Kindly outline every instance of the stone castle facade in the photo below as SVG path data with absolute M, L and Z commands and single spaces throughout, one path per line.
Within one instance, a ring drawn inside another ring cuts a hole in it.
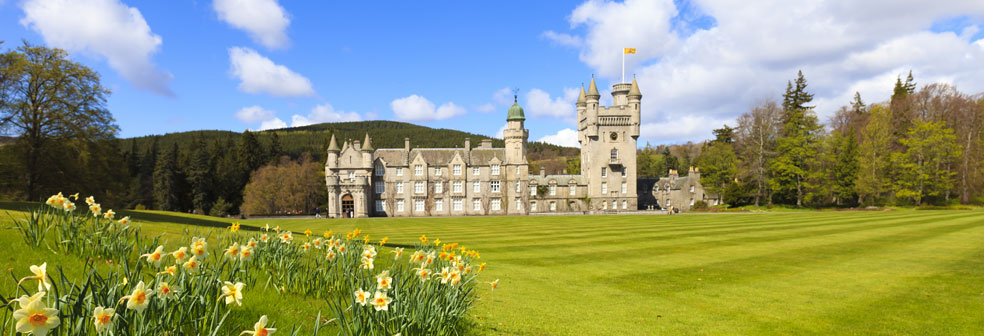
M 613 105 L 604 107 L 599 104 L 600 95 L 593 78 L 587 91 L 582 87 L 577 103 L 578 137 L 581 147 L 581 173 L 577 175 L 530 174 L 527 159 L 528 132 L 522 107 L 515 102 L 507 112 L 507 127 L 504 131 L 505 148 L 493 148 L 490 140 L 483 141 L 475 147 L 466 139 L 463 148 L 412 148 L 407 137 L 403 148 L 375 149 L 368 133 L 363 141 L 345 141 L 340 148 L 333 135 L 330 141 L 325 169 L 329 200 L 327 215 L 332 218 L 381 216 L 394 217 L 487 215 L 525 215 L 533 213 L 605 211 L 635 211 L 640 207 L 638 194 L 650 191 L 637 190 L 636 151 L 639 132 L 642 95 L 636 82 L 615 84 L 612 91 Z

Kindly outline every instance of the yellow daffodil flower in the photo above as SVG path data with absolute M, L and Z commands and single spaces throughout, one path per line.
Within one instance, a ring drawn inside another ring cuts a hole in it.
M 254 238 L 250 238 L 247 243 L 246 246 L 249 248 L 256 248 L 257 246 L 257 242 Z
M 77 200 L 79 196 L 80 193 L 76 193 L 72 195 L 70 195 L 70 198 L 73 200 Z
M 278 226 L 274 228 L 274 231 L 278 233 L 281 231 L 280 227 Z
M 164 300 L 175 299 L 175 294 L 174 292 L 167 282 L 159 282 L 156 292 L 161 299 Z
M 91 205 L 95 203 L 94 197 L 92 196 L 90 196 L 86 198 L 85 201 L 87 205 Z M 60 192 L 59 195 L 60 197 Z
M 416 251 L 410 256 L 409 261 L 412 262 L 418 262 L 423 261 L 424 255 L 424 253 L 418 250 L 419 251 Z
M 331 249 L 328 249 L 326 256 L 326 259 L 329 260 L 334 260 L 336 256 L 335 252 Z
M 388 243 L 389 239 L 388 237 L 384 237 L 380 242 L 379 245 L 382 246 Z
M 439 237 L 437 240 L 436 238 L 434 242 L 435 246 L 439 246 L 441 241 L 440 241 Z
M 197 259 L 197 256 L 192 256 L 188 261 L 183 264 L 183 267 L 188 271 L 192 273 L 196 272 L 197 271 L 199 267 L 199 263 Z
M 22 304 L 20 309 L 14 311 L 12 316 L 16 323 L 15 328 L 17 332 L 41 336 L 47 335 L 50 330 L 56 328 L 60 323 L 57 309 L 47 308 L 43 300 L 37 299 L 38 300 L 29 301 L 27 305 Z
M 266 328 L 266 324 L 268 323 L 268 319 L 266 315 L 263 315 L 254 325 L 253 331 L 246 330 L 248 331 L 244 331 L 239 335 L 246 334 L 257 336 L 266 336 L 272 334 L 277 330 L 274 328 Z
M 150 302 L 149 298 L 153 295 L 153 291 L 149 290 L 146 286 L 143 281 L 140 281 L 134 288 L 130 295 L 122 297 L 121 300 L 127 300 L 126 308 L 130 310 L 134 310 L 141 313 L 147 308 Z
M 376 311 L 384 311 L 382 310 L 388 311 L 388 305 L 393 299 L 389 298 L 385 292 L 376 291 L 374 296 L 372 300 L 373 305 Z
M 480 264 L 479 268 L 479 272 L 484 271 L 486 267 L 486 263 L 484 262 Z
M 76 207 L 75 203 L 67 201 L 64 201 L 63 207 L 64 211 L 69 212 L 75 211 Z
M 393 252 L 395 255 L 394 260 L 398 260 L 402 255 L 404 250 L 404 248 L 400 247 L 398 247 L 394 249 Z
M 332 235 L 332 231 L 330 230 L 328 231 L 326 231 L 323 235 L 324 238 L 331 238 Z
M 179 249 L 171 253 L 171 255 L 175 258 L 175 262 L 177 263 L 181 263 L 188 257 L 187 248 L 188 247 L 180 247 Z
M 128 225 L 130 221 L 130 217 L 128 215 L 117 222 L 123 225 Z
M 416 273 L 422 282 L 425 282 L 430 280 L 432 274 L 430 270 L 423 267 L 415 269 Z
M 363 306 L 364 306 L 368 303 L 369 295 L 371 295 L 360 288 L 355 292 L 355 298 L 356 302 Z
M 173 265 L 171 266 L 166 267 L 164 271 L 157 273 L 160 274 L 166 274 L 172 276 L 176 275 L 177 268 L 178 267 Z
M 253 249 L 248 247 L 244 248 L 242 248 L 240 254 L 240 260 L 245 262 L 251 260 L 251 259 L 253 255 Z
M 285 243 L 289 243 L 292 241 L 293 237 L 292 232 L 290 231 L 284 231 L 284 233 L 280 234 L 280 238 L 281 242 Z
M 260 241 L 264 242 L 264 243 L 268 242 L 269 238 L 269 237 L 266 233 L 260 235 Z
M 240 253 L 240 249 L 239 244 L 234 242 L 230 247 L 224 250 L 225 252 L 225 256 L 232 259 L 238 258 Z
M 268 223 L 267 222 L 264 226 L 264 231 L 269 231 L 270 229 L 270 227 Z
M 372 258 L 362 258 L 361 260 L 361 264 L 362 268 L 370 270 L 374 269 L 374 259 Z
M 361 234 L 361 230 L 357 228 L 354 230 L 353 231 L 353 236 L 356 237 L 360 235 Z
M 93 313 L 93 317 L 95 326 L 95 330 L 98 334 L 105 330 L 113 328 L 115 319 L 117 315 L 114 308 L 106 308 L 99 306 L 94 309 Z
M 242 291 L 245 284 L 241 282 L 233 283 L 226 281 L 222 288 L 223 293 L 220 297 L 220 299 L 225 298 L 225 302 L 227 305 L 235 303 L 239 306 L 243 305 L 242 304 L 242 300 L 243 296 Z
M 107 210 L 104 214 L 104 218 L 109 220 L 113 220 L 115 216 L 115 212 L 111 209 L 109 210 Z
M 491 285 L 492 289 L 493 293 L 495 289 L 497 289 L 499 281 L 499 279 L 496 279 L 495 281 L 488 283 Z
M 305 230 L 304 232 L 305 236 L 310 236 L 312 233 L 312 231 L 308 229 L 309 230 Z
M 89 207 L 90 210 L 94 217 L 98 217 L 102 214 L 101 205 L 97 203 L 95 204 L 91 204 Z
M 44 292 L 50 290 L 52 285 L 46 271 L 47 263 L 46 265 L 46 261 L 39 266 L 35 265 L 30 266 L 30 270 L 33 275 L 21 279 L 18 283 L 29 280 L 38 280 L 38 292 Z

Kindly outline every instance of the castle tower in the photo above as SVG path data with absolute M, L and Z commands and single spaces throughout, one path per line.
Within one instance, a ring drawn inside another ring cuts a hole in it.
M 528 130 L 524 128 L 525 117 L 523 108 L 518 103 L 518 98 L 514 96 L 514 104 L 509 108 L 507 116 L 507 126 L 503 133 L 505 144 L 505 159 L 503 163 L 505 182 L 504 189 L 506 197 L 506 210 L 508 214 L 527 214 L 528 192 L 523 192 L 528 186 L 527 142 L 529 134 Z
M 581 143 L 581 173 L 588 185 L 588 196 L 593 210 L 636 210 L 638 199 L 636 193 L 636 152 L 639 133 L 641 102 L 642 97 L 635 78 L 631 84 L 625 83 L 614 84 L 612 90 L 613 106 L 603 107 L 599 106 L 599 94 L 593 77 L 581 108 L 580 98 L 578 103 L 579 119 L 579 139 Z
M 326 182 L 328 193 L 328 208 L 325 215 L 334 218 L 357 217 L 367 217 L 369 213 L 369 205 L 372 197 L 371 190 L 372 156 L 374 151 L 367 133 L 364 142 L 345 140 L 340 150 L 333 133 L 327 151 L 328 157 L 325 164 Z

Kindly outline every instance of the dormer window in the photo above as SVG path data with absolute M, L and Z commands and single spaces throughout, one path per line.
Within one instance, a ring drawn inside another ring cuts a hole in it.
M 491 165 L 491 174 L 494 175 L 499 175 L 500 173 L 500 165 L 496 164 L 492 164 L 494 165 Z

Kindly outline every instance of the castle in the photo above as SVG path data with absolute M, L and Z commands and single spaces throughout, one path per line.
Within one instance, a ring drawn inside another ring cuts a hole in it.
M 375 149 L 368 133 L 363 141 L 345 141 L 340 148 L 333 134 L 330 140 L 325 168 L 329 203 L 327 214 L 331 218 L 380 216 L 397 217 L 483 215 L 524 215 L 534 213 L 604 211 L 634 211 L 640 208 L 639 194 L 649 194 L 649 190 L 637 191 L 636 153 L 642 95 L 636 81 L 612 85 L 613 106 L 599 106 L 600 95 L 593 77 L 587 91 L 582 88 L 576 104 L 578 137 L 581 148 L 581 171 L 579 175 L 547 175 L 544 171 L 531 175 L 528 168 L 527 151 L 528 130 L 524 128 L 525 117 L 523 108 L 516 101 L 508 110 L 504 132 L 505 148 L 493 148 L 490 140 L 484 140 L 476 148 L 466 139 L 463 148 L 410 148 L 410 138 L 406 138 L 403 148 Z

